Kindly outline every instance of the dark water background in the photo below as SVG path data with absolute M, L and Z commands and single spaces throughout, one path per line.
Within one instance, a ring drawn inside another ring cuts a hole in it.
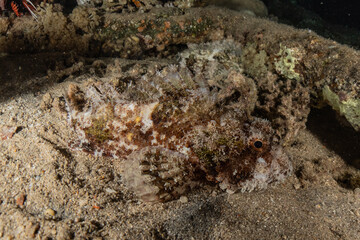
M 351 45 L 355 48 L 360 49 L 360 1 L 356 0 L 262 0 L 268 8 L 270 17 L 276 17 L 278 21 L 300 28 L 310 29 L 323 36 L 345 44 Z

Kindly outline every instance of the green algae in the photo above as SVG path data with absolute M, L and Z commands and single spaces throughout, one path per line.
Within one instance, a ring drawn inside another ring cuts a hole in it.
M 99 116 L 96 118 L 92 119 L 92 125 L 89 127 L 84 129 L 85 135 L 92 139 L 93 139 L 100 144 L 105 142 L 105 141 L 113 139 L 113 135 L 110 130 L 108 126 L 108 122 L 114 119 L 114 112 L 113 108 L 111 104 L 108 104 L 105 108 L 105 112 L 103 115 Z
M 345 117 L 355 130 L 360 130 L 360 99 L 356 99 L 352 98 L 345 100 L 342 101 L 336 93 L 332 91 L 328 85 L 326 85 L 323 89 L 322 93 L 324 100 L 326 100 L 331 107 L 341 115 Z
M 107 130 L 106 127 L 107 122 L 106 118 L 100 118 L 98 119 L 94 119 L 92 122 L 92 126 L 88 128 L 84 129 L 85 134 L 90 138 L 93 139 L 95 139 L 96 142 L 101 143 L 102 143 L 113 138 L 113 136 L 108 128 Z
M 277 57 L 273 60 L 275 61 L 274 63 L 276 71 L 281 75 L 289 79 L 300 80 L 301 80 L 301 75 L 297 72 L 296 71 L 296 65 L 299 64 L 299 53 L 297 48 L 289 48 L 281 44 L 280 45 L 280 49 L 276 56 Z

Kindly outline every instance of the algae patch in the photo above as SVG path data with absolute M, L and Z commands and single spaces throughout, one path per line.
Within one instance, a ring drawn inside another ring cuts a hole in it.
M 333 109 L 337 111 L 340 115 L 344 116 L 354 129 L 358 131 L 360 130 L 360 100 L 358 99 L 350 99 L 342 101 L 341 101 L 339 97 L 336 93 L 331 90 L 329 86 L 325 86 L 322 92 L 324 100 L 326 100 Z
M 274 63 L 276 71 L 281 75 L 282 75 L 289 79 L 301 80 L 301 75 L 297 72 L 296 71 L 296 66 L 299 62 L 300 57 L 301 59 L 301 54 L 299 49 L 297 48 L 288 48 L 280 43 L 280 49 L 275 59 L 275 63 Z

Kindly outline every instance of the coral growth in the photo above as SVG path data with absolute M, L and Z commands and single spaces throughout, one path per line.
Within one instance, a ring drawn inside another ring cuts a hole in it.
M 305 85 L 301 81 L 302 77 L 297 73 L 298 63 L 303 53 L 298 48 L 290 48 L 280 45 L 280 49 L 273 59 L 263 50 L 259 49 L 258 45 L 248 43 L 242 52 L 241 62 L 245 73 L 254 78 L 257 86 L 258 94 L 258 100 L 256 104 L 257 112 L 271 120 L 273 126 L 276 130 L 276 134 L 281 142 L 286 144 L 291 141 L 300 129 L 305 128 L 305 124 L 310 110 L 310 87 Z
M 249 99 L 256 102 L 256 92 L 249 90 L 255 86 L 252 80 L 245 77 L 233 66 L 226 70 L 228 74 L 213 74 L 211 80 L 200 74 L 193 74 L 187 67 L 171 65 L 155 73 L 148 73 L 137 79 L 121 82 L 117 85 L 101 82 L 90 82 L 84 90 L 74 85 L 70 85 L 66 98 L 70 124 L 78 135 L 78 139 L 71 143 L 72 147 L 101 156 L 111 156 L 115 158 L 125 159 L 123 178 L 126 185 L 145 201 L 166 201 L 178 197 L 188 189 L 200 182 L 218 183 L 221 188 L 229 192 L 251 190 L 264 188 L 270 183 L 283 180 L 291 171 L 291 165 L 280 147 L 273 143 L 274 132 L 269 121 L 249 116 L 255 104 L 249 104 Z

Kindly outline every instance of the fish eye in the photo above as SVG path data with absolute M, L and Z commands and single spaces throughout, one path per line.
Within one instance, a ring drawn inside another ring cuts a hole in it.
M 264 146 L 264 142 L 260 139 L 253 139 L 255 140 L 251 141 L 250 146 L 256 151 L 260 151 L 260 152 L 262 151 Z
M 255 148 L 259 149 L 262 148 L 263 144 L 261 140 L 256 140 L 253 144 Z

